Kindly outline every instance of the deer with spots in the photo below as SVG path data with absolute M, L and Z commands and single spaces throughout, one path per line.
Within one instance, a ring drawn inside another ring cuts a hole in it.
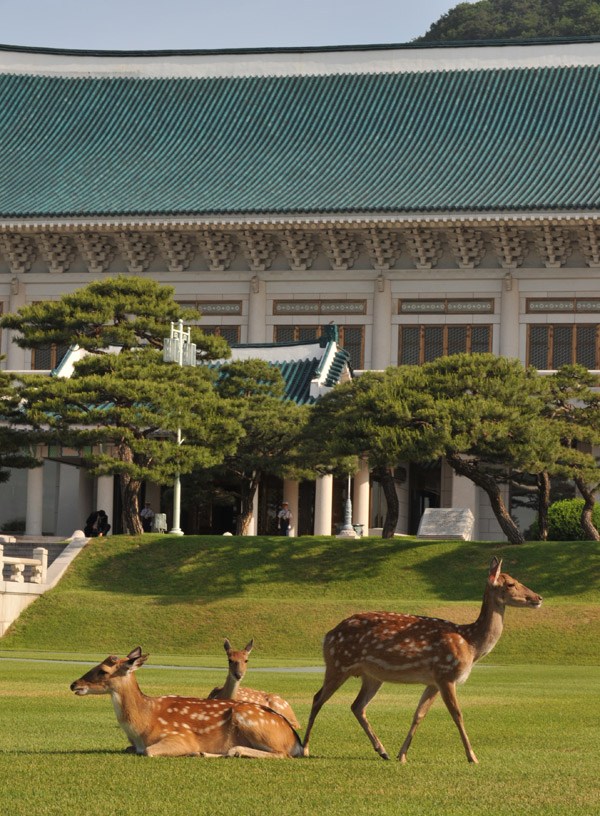
M 507 606 L 538 608 L 542 602 L 541 597 L 501 570 L 501 561 L 494 557 L 491 562 L 480 613 L 476 621 L 462 626 L 440 619 L 386 612 L 369 612 L 352 615 L 326 634 L 323 647 L 325 666 L 325 677 L 322 687 L 315 695 L 304 739 L 304 748 L 308 753 L 308 742 L 315 719 L 323 705 L 349 677 L 359 677 L 363 683 L 351 709 L 376 751 L 384 760 L 390 757 L 366 718 L 366 708 L 384 682 L 424 684 L 425 688 L 414 715 L 410 729 L 398 755 L 400 762 L 406 762 L 407 753 L 416 730 L 439 693 L 458 729 L 469 762 L 478 763 L 468 738 L 456 693 L 456 685 L 466 681 L 475 662 L 491 652 L 502 634 L 504 611 Z
M 142 694 L 134 674 L 148 658 L 138 646 L 124 658 L 110 656 L 70 685 L 75 695 L 110 694 L 119 723 L 133 746 L 130 751 L 148 756 L 174 756 L 191 755 L 211 757 L 236 756 L 259 758 L 275 758 L 298 757 L 303 755 L 301 740 L 286 719 L 268 708 L 252 703 L 230 700 L 212 700 L 172 695 L 153 697 Z
M 228 674 L 224 685 L 213 689 L 209 695 L 209 699 L 230 699 L 258 704 L 271 709 L 284 717 L 293 728 L 300 728 L 299 723 L 290 704 L 284 699 L 278 695 L 245 687 L 241 689 L 240 684 L 246 673 L 249 655 L 253 647 L 253 639 L 241 650 L 234 650 L 229 640 L 225 638 L 224 645 L 228 660 Z

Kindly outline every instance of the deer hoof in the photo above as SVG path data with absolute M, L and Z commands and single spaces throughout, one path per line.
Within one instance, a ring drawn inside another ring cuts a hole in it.
M 380 757 L 384 760 L 389 760 L 390 758 L 386 751 L 380 753 Z

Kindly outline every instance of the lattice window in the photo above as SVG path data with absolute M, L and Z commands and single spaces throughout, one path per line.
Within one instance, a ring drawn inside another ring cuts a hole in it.
M 32 351 L 32 370 L 51 370 L 57 367 L 68 350 L 70 346 L 66 345 L 51 344 L 51 345 L 38 348 Z
M 596 370 L 600 368 L 600 328 L 599 324 L 587 325 L 544 324 L 544 325 L 529 325 L 527 363 L 538 369 L 545 370 L 555 370 L 566 364 L 578 363 L 589 369 Z
M 204 333 L 211 335 L 223 337 L 229 344 L 236 344 L 240 342 L 240 325 L 208 325 L 200 324 L 200 327 Z
M 423 325 L 419 326 L 401 326 L 399 333 L 399 363 L 403 365 L 414 365 L 432 361 L 440 357 L 460 353 L 482 353 L 491 351 L 492 327 L 488 325 L 444 325 L 440 326 L 432 325 Z

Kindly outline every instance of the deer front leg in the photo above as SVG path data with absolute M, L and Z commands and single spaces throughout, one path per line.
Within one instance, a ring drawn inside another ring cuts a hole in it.
M 472 748 L 465 729 L 461 710 L 457 699 L 455 682 L 450 683 L 440 684 L 439 690 L 443 700 L 459 731 L 465 750 L 468 761 L 477 764 L 478 760 Z
M 400 750 L 397 758 L 401 763 L 406 763 L 407 753 L 417 728 L 426 715 L 439 691 L 436 686 L 427 686 L 422 695 L 414 715 L 412 723 L 406 738 Z
M 389 757 L 384 747 L 376 735 L 366 717 L 365 711 L 367 706 L 380 688 L 383 682 L 371 677 L 363 676 L 363 680 L 361 688 L 358 695 L 350 708 L 363 729 L 369 738 L 375 750 L 383 760 L 388 760 Z
M 348 674 L 337 674 L 331 673 L 327 669 L 323 685 L 319 691 L 314 695 L 313 702 L 303 741 L 303 756 L 309 757 L 309 740 L 314 722 L 323 705 L 340 687 L 348 678 Z

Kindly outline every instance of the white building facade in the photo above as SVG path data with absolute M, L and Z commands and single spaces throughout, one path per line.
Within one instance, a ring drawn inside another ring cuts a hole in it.
M 0 52 L 0 156 L 0 304 L 4 314 L 36 301 L 56 299 L 101 277 L 132 273 L 173 287 L 177 301 L 200 308 L 203 328 L 222 334 L 232 343 L 284 343 L 313 340 L 333 321 L 355 370 L 419 363 L 459 351 L 492 351 L 548 371 L 570 361 L 600 370 L 600 216 L 599 129 L 600 42 L 550 43 L 462 47 L 405 46 L 224 52 L 90 53 L 4 47 Z M 92 479 L 78 465 L 77 451 L 49 450 L 44 468 L 14 475 L 0 490 L 0 520 L 25 519 L 28 533 L 69 534 L 94 507 L 114 510 L 113 478 Z M 503 538 L 483 493 L 444 465 L 426 470 L 404 463 L 398 469 L 399 533 L 413 533 L 427 506 L 470 508 L 480 540 Z M 353 480 L 354 521 L 369 529 L 381 527 L 383 509 L 364 462 Z M 330 476 L 317 483 L 311 520 L 314 533 L 333 533 L 339 501 Z M 34 353 L 18 348 L 5 331 L 1 344 L 7 370 L 52 369 L 63 349 Z M 300 486 L 286 482 L 282 492 L 299 519 Z M 147 485 L 147 494 L 158 507 L 159 487 Z

